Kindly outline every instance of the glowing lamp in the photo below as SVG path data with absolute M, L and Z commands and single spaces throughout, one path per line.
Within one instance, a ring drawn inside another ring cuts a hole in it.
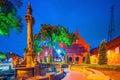
M 48 52 L 45 52 L 45 56 L 49 55 L 48 54 Z
M 60 48 L 59 50 L 58 48 L 57 53 L 60 54 L 61 52 Z

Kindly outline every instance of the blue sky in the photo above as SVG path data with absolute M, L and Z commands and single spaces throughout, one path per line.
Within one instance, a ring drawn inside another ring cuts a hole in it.
M 18 14 L 22 17 L 24 26 L 21 34 L 16 34 L 15 31 L 11 30 L 11 33 L 9 37 L 4 36 L 0 36 L 0 51 L 5 52 L 5 53 L 11 51 L 21 55 L 23 55 L 24 51 L 24 47 L 25 49 L 27 47 L 26 34 L 27 28 L 26 23 L 24 19 L 25 14 L 27 13 L 26 10 L 28 3 L 29 2 L 30 2 L 33 10 L 33 16 L 35 19 L 35 23 L 33 27 L 34 34 L 38 32 L 41 29 L 40 24 L 46 24 L 57 25 L 59 24 L 69 29 L 70 32 L 75 32 L 77 28 L 78 29 L 81 37 L 85 39 L 88 44 L 90 44 L 91 48 L 94 48 L 99 46 L 101 40 L 107 39 L 108 31 L 108 27 L 110 23 L 110 7 L 113 5 L 115 5 L 114 19 L 114 37 L 120 36 L 120 0 L 23 0 L 23 4 L 21 8 L 21 9 L 18 10 Z

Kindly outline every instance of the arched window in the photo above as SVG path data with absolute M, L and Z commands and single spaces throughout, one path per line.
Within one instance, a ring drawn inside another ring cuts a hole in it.
M 72 57 L 69 57 L 69 61 L 72 62 Z

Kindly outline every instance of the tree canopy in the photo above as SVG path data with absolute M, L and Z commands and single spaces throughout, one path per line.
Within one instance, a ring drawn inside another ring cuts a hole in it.
M 5 54 L 1 52 L 0 53 L 0 59 L 3 59 L 7 58 Z
M 60 25 L 54 26 L 53 26 L 49 24 L 42 24 L 41 27 L 42 27 L 38 33 L 34 35 L 34 39 L 37 40 L 43 41 L 48 40 L 50 40 L 51 44 L 54 45 L 55 45 L 56 42 L 60 43 L 64 43 L 67 47 L 71 46 L 73 41 L 75 41 L 77 38 L 77 36 L 73 33 L 68 32 L 67 28 L 64 27 Z
M 89 64 L 90 64 L 90 55 L 88 54 L 86 54 L 84 63 Z
M 22 4 L 21 0 L 0 0 L 0 35 L 8 36 L 10 33 L 10 29 L 14 29 L 17 33 L 20 32 L 21 32 L 22 28 L 22 24 L 21 17 L 17 14 L 17 10 L 22 6 Z
M 103 64 L 107 64 L 107 59 L 108 61 L 107 57 L 107 53 L 106 42 L 104 41 L 102 41 L 99 48 L 98 55 L 98 64 L 103 65 Z

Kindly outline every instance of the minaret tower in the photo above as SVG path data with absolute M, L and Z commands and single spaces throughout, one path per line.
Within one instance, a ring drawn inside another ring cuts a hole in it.
M 15 75 L 16 79 L 14 80 L 22 80 L 23 77 L 24 80 L 25 80 L 30 77 L 35 77 L 33 76 L 39 75 L 39 63 L 37 62 L 35 53 L 33 47 L 33 28 L 32 30 L 33 26 L 34 20 L 32 16 L 32 11 L 30 3 L 29 2 L 27 9 L 27 15 L 26 13 L 25 18 L 27 25 L 27 48 L 24 53 L 25 54 L 24 57 L 24 61 L 17 65 L 16 64 L 15 71 L 16 74 Z M 20 78 L 21 78 L 21 79 L 17 79 Z
M 34 63 L 35 65 L 34 61 L 36 60 L 34 60 L 36 56 L 35 56 L 33 48 L 33 33 L 32 29 L 34 21 L 33 17 L 32 16 L 32 11 L 30 3 L 29 2 L 27 9 L 27 15 L 26 13 L 25 18 L 27 25 L 27 49 L 25 53 L 25 55 L 26 67 L 34 67 L 35 66 Z
M 33 19 L 32 15 L 32 11 L 30 3 L 28 5 L 27 12 L 29 12 L 25 15 L 25 19 L 27 23 L 27 43 L 28 51 L 32 51 L 33 49 L 33 33 L 32 28 L 34 20 Z

